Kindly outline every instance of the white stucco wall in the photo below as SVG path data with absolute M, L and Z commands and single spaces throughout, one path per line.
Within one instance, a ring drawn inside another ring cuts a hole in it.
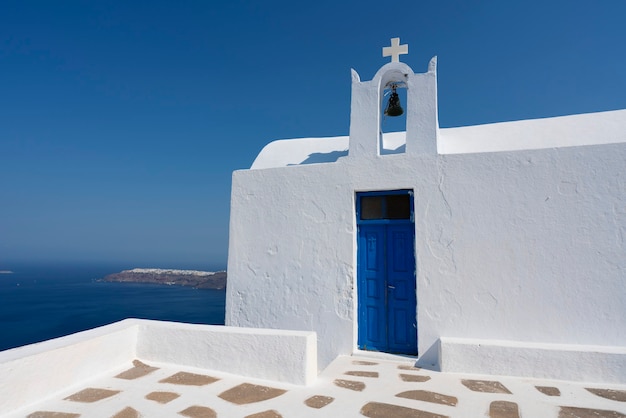
M 479 153 L 557 148 L 575 146 L 608 144 L 626 142 L 626 109 L 602 112 L 538 119 L 505 122 L 481 125 L 438 129 L 437 152 L 441 154 L 456 154 Z M 263 148 L 251 166 L 251 170 L 313 163 L 334 162 L 348 155 L 349 136 L 323 138 L 301 138 L 293 140 L 279 140 L 271 142 Z M 401 153 L 405 151 L 406 132 L 390 132 L 383 135 L 381 154 Z
M 137 359 L 148 362 L 152 365 L 165 363 L 226 372 L 240 375 L 301 385 L 311 384 L 317 377 L 316 335 L 312 332 L 293 332 L 281 330 L 252 329 L 132 319 L 128 319 L 110 325 L 39 343 L 0 352 L 0 416 L 17 411 L 32 404 L 82 386 L 88 381 L 107 375 L 112 375 L 132 367 L 132 360 Z
M 39 401 L 76 386 L 82 382 L 118 371 L 121 365 L 127 365 L 136 357 L 135 350 L 137 338 L 137 323 L 129 320 L 40 343 L 0 352 L 0 406 L 0 416 Z
M 353 353 L 357 346 L 355 193 L 361 191 L 412 189 L 414 194 L 419 365 L 465 371 L 471 362 L 485 366 L 471 369 L 474 373 L 507 372 L 532 376 L 534 370 L 551 370 L 551 378 L 626 381 L 626 371 L 619 367 L 615 373 L 589 372 L 595 368 L 626 361 L 626 183 L 626 110 L 450 129 L 438 129 L 436 61 L 432 59 L 425 74 L 416 74 L 403 62 L 383 65 L 371 81 L 362 82 L 356 71 L 352 72 L 351 124 L 347 151 L 345 137 L 272 142 L 259 154 L 251 169 L 233 173 L 226 315 L 227 325 L 316 331 L 318 335 L 318 364 L 323 369 L 336 355 Z M 380 139 L 381 93 L 389 80 L 407 86 L 406 133 L 394 133 Z M 570 359 L 594 358 L 573 375 L 562 366 L 547 363 L 560 351 Z M 539 360 L 530 367 L 513 359 L 517 355 Z M 489 362 L 475 362 L 477 356 L 489 357 Z
M 228 325 L 313 330 L 318 334 L 320 368 L 329 363 L 338 354 L 350 353 L 356 348 L 355 297 L 356 252 L 354 208 L 355 191 L 383 190 L 405 188 L 415 189 L 415 200 L 419 349 L 422 365 L 438 364 L 438 337 L 449 337 L 583 345 L 626 346 L 626 243 L 626 180 L 624 172 L 626 144 L 618 144 L 507 152 L 446 155 L 397 155 L 340 159 L 337 163 L 238 171 L 233 174 L 226 320 Z
M 562 344 L 493 340 L 453 338 L 441 337 L 440 342 L 441 371 L 451 371 L 459 373 L 509 375 L 562 380 L 583 380 L 587 382 L 608 383 L 623 383 L 626 375 L 626 347 L 572 344 Z
M 310 385 L 317 376 L 317 342 L 314 332 L 298 332 L 279 330 L 261 329 L 174 323 L 170 322 L 142 320 L 138 326 L 137 357 L 147 361 L 175 364 L 225 372 L 233 374 L 300 385 Z

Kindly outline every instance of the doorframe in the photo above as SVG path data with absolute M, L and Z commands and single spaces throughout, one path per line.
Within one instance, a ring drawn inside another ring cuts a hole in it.
M 373 225 L 377 224 L 381 225 L 398 223 L 409 223 L 413 225 L 413 251 L 415 271 L 414 270 L 415 290 L 415 323 L 417 327 L 416 353 L 418 352 L 419 334 L 418 314 L 417 263 L 417 253 L 415 213 L 415 206 L 414 189 L 410 188 L 405 189 L 373 190 L 355 190 L 353 195 L 354 201 L 353 207 L 354 209 L 354 269 L 353 304 L 354 314 L 353 318 L 354 322 L 353 331 L 353 349 L 355 352 L 372 353 L 381 353 L 385 355 L 397 355 L 391 353 L 361 350 L 359 347 L 359 244 L 359 225 L 364 224 L 368 224 Z M 368 196 L 403 195 L 401 194 L 408 194 L 410 198 L 410 220 L 405 219 L 399 220 L 390 219 L 360 220 L 361 208 L 361 196 Z

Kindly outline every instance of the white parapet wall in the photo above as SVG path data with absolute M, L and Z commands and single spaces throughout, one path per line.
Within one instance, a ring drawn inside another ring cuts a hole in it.
M 315 332 L 306 331 L 291 331 L 188 324 L 154 321 L 142 321 L 140 325 L 137 349 L 137 357 L 147 361 L 170 363 L 214 370 L 252 377 L 303 385 L 307 385 L 313 382 L 317 376 L 317 344 Z
M 80 386 L 86 382 L 131 367 L 133 359 L 138 359 L 146 362 L 169 363 L 306 386 L 317 378 L 317 341 L 315 332 L 272 330 L 189 324 L 133 319 L 128 319 L 110 325 L 39 343 L 0 352 L 0 416 Z
M 446 372 L 478 374 L 510 375 L 514 376 L 603 383 L 626 383 L 626 347 L 559 344 L 546 344 L 508 341 L 447 338 L 442 337 L 439 342 L 441 371 Z
M 126 320 L 120 322 L 40 343 L 0 352 L 0 416 L 12 411 L 47 398 L 88 380 L 110 373 L 136 357 L 137 320 Z

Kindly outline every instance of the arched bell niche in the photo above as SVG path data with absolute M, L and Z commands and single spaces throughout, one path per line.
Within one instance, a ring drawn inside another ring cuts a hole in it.
M 415 74 L 407 64 L 400 62 L 390 62 L 381 67 L 371 81 L 361 81 L 357 72 L 352 69 L 352 89 L 349 156 L 354 157 L 367 157 L 401 153 L 417 154 L 426 153 L 437 154 L 437 137 L 438 129 L 436 73 L 436 56 L 430 61 L 427 73 Z M 390 117 L 383 114 L 390 94 L 384 95 L 395 84 L 404 112 L 397 122 Z M 383 144 L 383 133 L 394 139 Z M 406 132 L 406 134 L 397 134 L 393 132 Z
M 391 70 L 382 77 L 379 89 L 379 94 L 380 100 L 379 109 L 380 113 L 379 118 L 380 122 L 379 129 L 379 154 L 384 155 L 401 153 L 405 152 L 406 148 L 407 114 L 409 114 L 408 103 L 408 74 L 395 69 Z

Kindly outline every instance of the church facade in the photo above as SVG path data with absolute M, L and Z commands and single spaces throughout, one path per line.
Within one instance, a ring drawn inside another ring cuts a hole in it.
M 318 367 L 322 369 L 338 355 L 358 353 L 368 355 L 392 354 L 414 356 L 419 366 L 457 372 L 490 373 L 575 380 L 626 381 L 626 110 L 459 128 L 440 129 L 438 125 L 436 59 L 431 60 L 425 73 L 416 73 L 398 59 L 398 41 L 391 45 L 392 62 L 382 66 L 371 81 L 364 81 L 352 70 L 352 95 L 349 137 L 295 139 L 271 142 L 261 152 L 250 169 L 233 173 L 226 310 L 226 325 L 248 327 L 315 331 L 318 339 Z M 381 134 L 386 94 L 397 89 L 406 90 L 406 131 Z

